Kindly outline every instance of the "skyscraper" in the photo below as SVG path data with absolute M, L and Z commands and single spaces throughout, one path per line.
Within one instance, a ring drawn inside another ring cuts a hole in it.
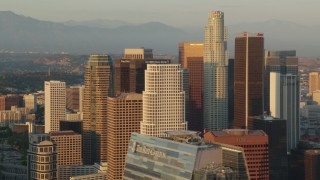
M 264 85 L 264 109 L 262 110 L 269 112 L 270 110 L 270 80 L 270 72 L 278 72 L 282 74 L 287 74 L 298 75 L 298 59 L 296 56 L 296 52 L 295 50 L 292 50 L 288 51 L 266 51 L 265 54 Z
M 289 154 L 291 150 L 297 147 L 297 144 L 300 138 L 300 121 L 299 104 L 300 100 L 299 81 L 299 76 L 295 75 L 288 74 L 284 75 L 276 72 L 270 72 L 270 105 L 271 115 L 277 118 L 285 119 L 287 123 L 287 151 Z
M 112 65 L 110 56 L 106 55 L 91 55 L 89 59 L 88 63 L 86 67 L 85 80 L 83 116 L 83 160 L 84 164 L 92 164 L 95 162 L 106 162 L 107 160 L 107 98 L 112 88 L 112 79 L 111 75 L 112 69 Z
M 72 131 L 58 131 L 50 133 L 51 141 L 53 141 L 56 145 L 56 149 L 58 156 L 57 161 L 57 165 L 82 165 L 82 155 L 81 151 L 82 145 L 82 138 L 81 134 L 78 134 Z
M 237 36 L 235 40 L 235 48 L 234 81 L 234 127 L 239 128 L 247 128 L 248 124 L 248 120 L 250 116 L 260 116 L 263 112 L 263 77 L 264 55 L 264 39 L 263 34 L 259 33 L 255 34 L 251 34 L 246 32 L 242 34 Z
M 204 57 L 204 87 L 203 92 L 204 110 L 203 108 L 204 116 L 204 126 L 207 130 L 211 130 L 224 129 L 228 127 L 228 64 L 227 39 L 227 30 L 224 26 L 224 13 L 219 11 L 215 11 L 210 13 L 209 12 L 208 24 L 205 29 Z
M 44 86 L 45 84 L 44 90 L 45 88 L 45 132 L 47 133 L 57 131 L 61 130 L 60 129 L 60 120 L 64 120 L 66 117 L 66 86 L 65 82 L 57 81 L 45 81 Z
M 107 153 L 108 163 L 108 172 L 107 177 L 111 180 L 122 179 L 123 171 L 124 169 L 125 159 L 127 152 L 131 134 L 133 132 L 140 133 L 140 124 L 142 120 L 142 95 L 134 93 L 123 93 L 117 97 L 108 97 L 108 118 L 107 116 L 108 124 L 107 122 L 108 127 L 107 131 L 108 141 L 107 143 L 108 147 Z
M 115 77 L 114 85 L 115 91 L 114 89 L 115 95 L 115 96 L 119 96 L 122 92 L 131 92 L 142 93 L 142 92 L 144 88 L 144 72 L 146 68 L 145 60 L 143 59 L 117 59 L 119 60 L 115 60 L 114 65 L 115 72 L 114 73 L 114 79 Z
M 185 93 L 183 90 L 183 78 L 182 74 L 183 72 L 179 64 L 148 64 L 145 73 L 145 89 L 143 92 L 143 120 L 141 123 L 141 134 L 159 137 L 165 136 L 167 135 L 163 133 L 167 131 L 178 130 L 187 130 L 187 123 L 185 120 Z
M 181 64 L 182 68 L 190 68 L 190 66 L 188 64 L 190 59 L 201 59 L 203 62 L 204 45 L 203 43 L 197 42 L 187 42 L 183 43 L 179 43 L 179 64 Z
M 253 121 L 248 124 L 252 126 L 248 128 L 251 130 L 262 130 L 268 135 L 268 139 L 269 145 L 268 143 L 269 159 L 269 169 L 270 179 L 275 180 L 281 180 L 288 179 L 288 164 L 287 153 L 286 140 L 287 142 L 286 135 L 287 137 L 286 130 L 286 120 L 275 118 L 266 115 L 262 115 L 257 117 L 253 117 L 252 120 Z
M 309 95 L 312 95 L 313 91 L 319 90 L 319 73 L 317 72 L 310 72 L 309 75 Z
M 189 113 L 188 128 L 191 130 L 202 131 L 203 127 L 203 49 L 204 43 L 188 42 L 190 43 L 179 43 L 179 62 L 183 68 L 187 68 L 189 71 L 189 78 L 188 82 L 189 86 L 189 92 L 188 103 Z

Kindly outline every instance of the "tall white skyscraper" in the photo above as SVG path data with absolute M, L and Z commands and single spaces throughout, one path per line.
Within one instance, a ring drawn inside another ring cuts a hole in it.
M 66 118 L 66 84 L 65 82 L 57 81 L 45 81 L 44 86 L 45 84 L 45 133 L 59 131 L 60 128 L 59 123 L 60 125 L 60 120 L 65 120 Z
M 141 123 L 141 134 L 144 134 L 157 137 L 163 137 L 167 135 L 163 133 L 167 131 L 180 130 L 187 130 L 187 123 L 185 120 L 185 93 L 183 90 L 183 71 L 180 64 L 148 64 L 145 73 L 145 91 L 143 91 L 143 120 Z
M 209 12 L 208 24 L 205 29 L 204 57 L 204 98 L 203 96 L 204 104 L 203 108 L 204 114 L 204 127 L 208 130 L 213 130 L 224 129 L 228 128 L 228 63 L 227 40 L 227 29 L 224 25 L 224 13 L 219 11 L 215 11 L 210 13 Z
M 290 152 L 291 150 L 296 148 L 300 137 L 300 127 L 299 122 L 300 124 L 299 102 L 300 95 L 299 88 L 299 76 L 297 75 L 286 74 L 282 74 L 275 72 L 270 72 L 270 107 L 271 115 L 277 118 L 283 119 L 287 121 L 287 152 Z

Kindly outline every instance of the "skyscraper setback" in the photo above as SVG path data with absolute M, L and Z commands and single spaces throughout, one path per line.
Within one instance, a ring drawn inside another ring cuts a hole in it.
M 203 95 L 204 101 L 204 112 L 203 116 L 204 120 L 204 126 L 207 130 L 211 130 L 224 129 L 228 127 L 228 66 L 227 39 L 227 30 L 224 26 L 224 13 L 219 11 L 216 11 L 209 13 L 208 24 L 205 29 L 204 57 L 204 97 Z
M 187 123 L 185 120 L 185 93 L 183 90 L 183 83 L 182 70 L 180 64 L 148 64 L 145 73 L 145 91 L 143 91 L 143 120 L 141 123 L 141 134 L 159 137 L 166 136 L 164 132 L 168 131 L 177 130 L 187 130 Z
M 235 48 L 234 81 L 234 127 L 239 128 L 248 128 L 248 120 L 250 116 L 258 116 L 262 114 L 263 110 L 263 76 L 264 54 L 264 38 L 262 33 L 253 34 L 245 32 L 236 37 L 235 42 Z
M 111 74 L 112 70 L 112 64 L 110 56 L 106 55 L 91 55 L 89 59 L 88 63 L 86 67 L 84 96 L 83 109 L 83 160 L 84 164 L 92 164 L 95 162 L 107 162 L 107 130 L 107 98 L 112 88 Z

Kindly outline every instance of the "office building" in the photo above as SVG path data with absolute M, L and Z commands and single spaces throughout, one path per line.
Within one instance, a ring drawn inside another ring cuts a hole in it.
M 287 152 L 289 153 L 291 149 L 296 148 L 300 137 L 300 121 L 299 104 L 300 100 L 299 81 L 299 76 L 295 75 L 287 74 L 282 74 L 274 72 L 270 72 L 270 105 L 271 115 L 274 117 L 286 120 L 287 124 Z
M 144 59 L 119 59 L 114 61 L 114 67 L 115 70 L 114 75 L 115 81 L 114 79 L 115 96 L 119 96 L 122 92 L 127 92 L 127 93 L 131 92 L 140 93 L 144 90 L 144 72 L 146 68 L 146 64 Z
M 94 165 L 75 165 L 65 166 L 59 165 L 58 168 L 59 174 L 58 172 L 59 180 L 70 180 L 71 177 L 75 176 L 79 176 L 92 174 L 97 173 L 96 169 Z
M 317 72 L 310 72 L 309 75 L 309 95 L 312 95 L 314 91 L 319 90 L 319 73 Z
M 315 90 L 317 91 L 313 91 L 312 98 L 313 101 L 319 105 L 320 105 L 320 90 Z
M 28 114 L 32 114 L 37 112 L 37 97 L 33 94 L 27 94 L 23 96 L 24 102 L 24 106 L 26 110 L 27 115 Z
M 71 131 L 69 130 L 76 132 L 74 133 L 82 134 L 83 125 L 83 121 L 81 120 L 61 120 L 60 123 L 60 131 Z
M 81 151 L 82 145 L 82 138 L 81 134 L 78 134 L 72 131 L 55 131 L 57 132 L 52 132 L 50 133 L 51 141 L 55 142 L 58 156 L 57 163 L 59 166 L 62 165 L 82 165 L 82 155 Z
M 28 163 L 27 162 L 28 170 L 28 180 L 48 179 L 53 180 L 57 180 L 58 175 L 57 174 L 57 158 L 56 145 L 54 142 L 50 141 L 50 136 L 47 134 L 30 134 L 29 139 L 29 148 L 27 153 L 27 157 Z
M 83 160 L 84 164 L 92 164 L 95 162 L 107 162 L 107 136 L 106 138 L 107 130 L 107 99 L 108 95 L 112 94 L 112 76 L 111 78 L 112 70 L 112 64 L 110 56 L 106 55 L 91 55 L 89 59 L 88 63 L 86 67 L 85 80 L 84 98 L 83 107 L 83 130 L 82 134 L 83 142 Z
M 82 112 L 83 110 L 83 106 L 84 90 L 84 86 L 71 86 L 66 89 L 67 108 L 72 111 L 75 112 Z
M 194 59 L 201 59 L 203 62 L 204 44 L 205 43 L 197 42 L 185 42 L 183 43 L 179 43 L 179 64 L 181 64 L 182 68 L 188 68 L 190 67 L 188 64 L 189 60 Z
M 126 48 L 124 51 L 124 59 L 153 59 L 153 51 L 152 49 L 138 48 Z
M 211 176 L 216 177 L 222 176 L 229 177 L 226 179 L 248 179 L 248 172 L 245 160 L 243 161 L 244 154 L 242 149 L 237 147 L 217 144 L 207 144 L 202 141 L 197 132 L 191 131 L 173 131 L 167 132 L 168 138 L 159 138 L 136 133 L 132 133 L 128 148 L 123 179 L 129 180 L 142 179 L 168 179 L 191 180 L 196 180 L 205 179 Z
M 295 50 L 292 50 L 288 51 L 265 51 L 265 57 L 264 86 L 264 111 L 270 112 L 270 101 L 269 103 L 270 97 L 270 72 L 277 72 L 281 74 L 287 74 L 298 75 L 298 59 L 296 56 L 296 52 Z
M 219 11 L 215 11 L 210 13 L 209 12 L 208 23 L 205 29 L 204 56 L 204 72 L 203 107 L 204 129 L 211 130 L 224 129 L 228 127 L 228 63 L 227 40 L 227 29 L 224 25 L 224 13 Z
M 141 134 L 159 137 L 165 136 L 167 135 L 163 133 L 167 131 L 178 130 L 187 130 L 187 123 L 185 120 L 185 93 L 183 90 L 183 72 L 179 64 L 148 64 L 145 73 L 145 89 L 143 92 L 143 120 L 141 123 Z
M 64 120 L 66 117 L 66 84 L 65 82 L 57 81 L 46 81 L 44 82 L 45 96 L 45 132 L 47 133 L 57 131 L 59 131 L 60 127 L 59 126 L 59 122 L 60 120 Z
M 203 72 L 203 58 L 204 44 L 195 42 L 190 42 L 186 43 L 179 43 L 179 62 L 182 66 L 184 68 L 188 69 L 189 73 L 188 85 L 189 93 L 186 98 L 187 99 L 186 106 L 188 105 L 189 112 L 187 110 L 189 116 L 188 120 L 188 127 L 190 130 L 201 131 L 203 130 Z
M 25 108 L 18 108 L 17 106 L 13 106 L 12 105 L 11 110 L 8 110 L 0 111 L 0 127 L 9 127 L 13 125 L 14 124 L 19 123 L 23 123 L 25 121 L 24 116 L 25 116 L 24 109 Z
M 268 144 L 269 156 L 269 171 L 270 179 L 275 180 L 281 180 L 288 179 L 288 165 L 286 141 L 287 141 L 286 136 L 286 120 L 275 118 L 271 116 L 265 115 L 250 118 L 251 122 L 249 124 L 249 130 L 262 130 L 268 135 L 268 139 L 269 145 Z
M 261 130 L 257 130 L 235 129 L 228 129 L 224 130 L 216 131 L 211 131 L 204 134 L 204 139 L 209 142 L 216 143 L 221 143 L 236 146 L 242 147 L 244 150 L 250 176 L 250 179 L 269 179 L 269 175 L 268 152 L 268 136 Z
M 228 72 L 228 117 L 229 119 L 228 124 L 228 128 L 233 128 L 234 120 L 234 59 L 229 59 Z
M 21 100 L 22 102 L 22 97 L 18 95 L 14 94 L 10 94 L 6 95 L 0 95 L 0 111 L 11 110 L 12 105 L 13 106 L 22 107 L 21 104 L 22 106 Z
M 237 36 L 235 40 L 234 80 L 234 127 L 239 128 L 247 128 L 248 124 L 248 120 L 250 116 L 258 116 L 263 114 L 263 76 L 264 54 L 264 38 L 262 33 L 253 34 L 245 32 Z
M 134 93 L 123 93 L 117 97 L 108 97 L 108 102 L 107 130 L 107 134 L 108 140 L 107 144 L 108 148 L 107 154 L 108 164 L 108 172 L 107 177 L 111 180 L 122 179 L 126 153 L 131 134 L 133 132 L 140 133 L 140 124 L 142 120 L 142 95 Z

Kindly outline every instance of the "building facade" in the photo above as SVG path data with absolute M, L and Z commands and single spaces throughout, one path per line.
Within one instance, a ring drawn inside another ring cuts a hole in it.
M 269 179 L 268 148 L 268 136 L 261 130 L 256 130 L 234 129 L 225 129 L 227 130 L 215 131 L 211 131 L 204 134 L 204 139 L 209 142 L 216 143 L 220 143 L 232 145 L 241 147 L 244 149 L 246 160 L 248 167 L 250 178 L 252 180 L 259 180 L 263 179 L 267 180 Z
M 35 95 L 33 94 L 27 94 L 23 96 L 24 102 L 24 106 L 26 110 L 26 113 L 30 114 L 38 112 L 37 111 L 37 99 Z
M 127 153 L 125 165 L 124 175 L 123 179 L 127 180 L 146 179 L 155 179 L 198 180 L 213 176 L 217 176 L 221 175 L 227 177 L 232 180 L 239 179 L 246 179 L 247 170 L 245 162 L 236 165 L 237 159 L 236 150 L 231 146 L 225 146 L 223 147 L 218 144 L 205 144 L 197 134 L 197 132 L 189 131 L 172 131 L 168 133 L 168 138 L 159 138 L 136 133 L 132 133 Z M 228 160 L 223 159 L 228 152 L 232 153 Z M 225 168 L 227 161 L 231 161 L 235 163 Z M 237 171 L 232 171 L 238 167 L 244 167 L 241 172 Z M 244 178 L 239 178 L 238 174 L 242 174 Z M 223 169 L 227 171 L 218 171 Z
M 127 59 L 153 59 L 153 51 L 152 49 L 138 48 L 126 48 L 124 51 L 124 58 Z
M 71 86 L 66 89 L 67 108 L 72 111 L 75 112 L 82 112 L 83 110 L 83 106 L 84 90 L 84 86 Z
M 270 72 L 270 105 L 271 115 L 274 117 L 286 120 L 287 124 L 287 151 L 289 154 L 291 150 L 296 148 L 298 142 L 300 138 L 300 112 L 299 104 L 300 106 L 299 76 L 295 75 L 287 74 L 282 74 L 274 72 Z
M 21 107 L 21 103 L 22 97 L 18 95 L 14 94 L 9 94 L 7 95 L 0 95 L 0 111 L 11 110 L 11 107 L 14 106 Z
M 145 73 L 145 89 L 143 92 L 143 120 L 141 123 L 141 134 L 149 135 L 158 137 L 165 136 L 164 132 L 174 130 L 187 130 L 187 123 L 185 120 L 185 93 L 183 90 L 183 72 L 179 64 L 148 64 Z
M 57 174 L 57 158 L 56 145 L 54 142 L 50 141 L 50 136 L 47 134 L 31 134 L 29 137 L 29 148 L 27 154 L 28 164 L 27 162 L 28 170 L 28 179 L 31 180 L 45 179 L 50 180 L 57 180 L 58 175 Z
M 82 165 L 82 155 L 81 151 L 82 145 L 82 135 L 76 133 L 72 131 L 56 131 L 58 132 L 54 132 L 50 133 L 51 141 L 55 142 L 56 143 L 57 155 L 58 153 L 57 165 Z
M 319 72 L 310 72 L 309 75 L 309 95 L 312 95 L 314 91 L 319 90 Z
M 66 117 L 66 84 L 65 82 L 57 81 L 46 81 L 44 82 L 45 96 L 45 132 L 47 133 L 57 131 L 59 131 L 59 122 L 60 120 L 64 120 Z
M 142 95 L 134 93 L 123 93 L 117 97 L 108 97 L 108 102 L 107 130 L 107 134 L 108 140 L 107 144 L 108 148 L 107 153 L 108 164 L 108 168 L 107 179 L 111 180 L 122 179 L 122 178 L 127 150 L 130 138 L 132 132 L 140 133 L 140 124 L 142 120 Z
M 117 59 L 119 60 L 115 60 L 114 65 L 114 74 L 115 72 L 114 79 L 115 96 L 119 96 L 122 92 L 130 92 L 141 93 L 144 89 L 144 72 L 146 68 L 146 64 L 144 59 Z
M 253 121 L 249 123 L 249 130 L 262 130 L 268 135 L 268 139 L 269 145 L 268 144 L 269 156 L 269 169 L 270 179 L 275 180 L 281 180 L 288 179 L 288 167 L 287 148 L 286 146 L 287 142 L 286 135 L 287 137 L 286 128 L 286 124 L 287 124 L 286 120 L 275 118 L 271 116 L 263 115 L 261 116 L 249 118 Z
M 107 99 L 108 95 L 112 94 L 112 64 L 110 56 L 106 55 L 91 55 L 88 62 L 86 67 L 85 80 L 84 98 L 83 107 L 83 130 L 82 134 L 83 142 L 83 160 L 84 164 L 92 164 L 95 162 L 107 162 L 107 137 L 106 139 L 107 131 L 107 120 L 106 122 L 107 114 Z
M 188 100 L 189 117 L 188 122 L 188 128 L 191 130 L 202 131 L 203 127 L 203 59 L 204 43 L 189 42 L 187 43 L 179 43 L 179 62 L 182 66 L 184 68 L 188 69 L 189 73 L 188 86 L 189 94 L 187 98 Z
M 215 11 L 210 13 L 209 12 L 208 23 L 205 29 L 204 57 L 204 62 L 203 69 L 204 67 L 203 96 L 203 110 L 204 126 L 207 130 L 211 130 L 224 129 L 228 127 L 228 63 L 227 40 L 227 29 L 224 25 L 224 13 L 219 11 Z
M 288 51 L 267 51 L 265 52 L 264 79 L 264 111 L 270 112 L 270 72 L 277 72 L 281 74 L 287 74 L 298 75 L 298 59 L 296 56 L 296 52 L 295 50 L 292 50 Z
M 262 33 L 253 34 L 245 32 L 237 36 L 235 40 L 235 52 L 234 75 L 234 127 L 239 128 L 248 128 L 248 120 L 250 116 L 260 116 L 263 112 L 263 83 L 264 49 L 264 38 Z

